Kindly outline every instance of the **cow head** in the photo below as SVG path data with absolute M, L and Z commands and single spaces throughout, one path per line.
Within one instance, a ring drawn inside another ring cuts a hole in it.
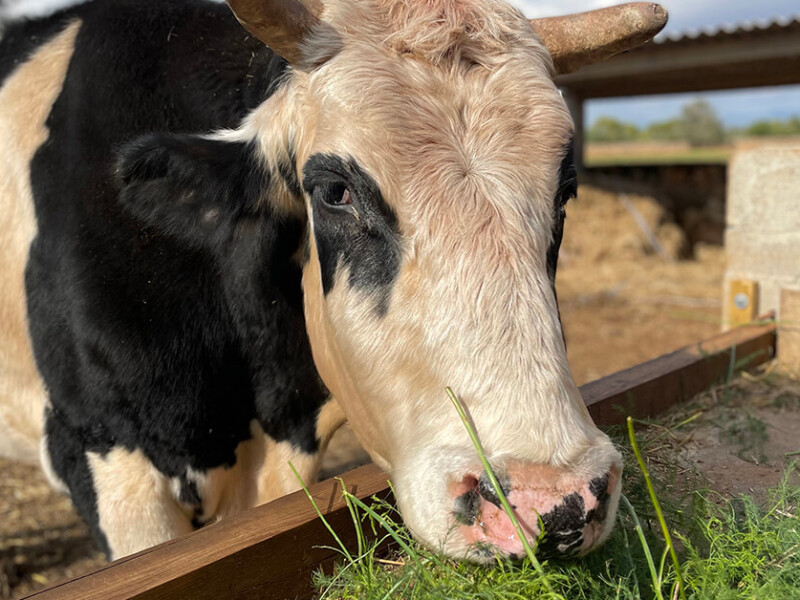
M 454 556 L 485 560 L 495 552 L 519 556 L 523 548 L 500 509 L 466 432 L 444 391 L 451 385 L 469 409 L 490 461 L 529 536 L 534 540 L 545 526 L 544 544 L 557 554 L 585 553 L 602 542 L 612 527 L 620 491 L 621 459 L 608 438 L 592 422 L 568 367 L 554 288 L 555 266 L 567 200 L 576 192 L 571 157 L 572 121 L 552 75 L 605 57 L 650 38 L 665 24 L 665 12 L 651 4 L 532 23 L 499 0 L 329 0 L 323 5 L 307 0 L 228 0 L 243 26 L 292 63 L 285 83 L 235 131 L 218 133 L 207 142 L 252 147 L 269 176 L 239 186 L 255 203 L 269 201 L 272 211 L 304 218 L 308 229 L 303 279 L 307 331 L 319 373 L 362 443 L 378 465 L 390 472 L 406 524 L 419 539 Z M 217 221 L 223 205 L 205 215 Z

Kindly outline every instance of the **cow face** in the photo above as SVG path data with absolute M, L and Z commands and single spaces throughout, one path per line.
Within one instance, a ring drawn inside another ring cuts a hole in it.
M 619 453 L 591 421 L 568 367 L 552 278 L 562 222 L 564 202 L 574 190 L 573 171 L 568 159 L 573 122 L 551 77 L 552 63 L 527 20 L 502 2 L 347 2 L 327 4 L 321 25 L 304 40 L 305 69 L 296 69 L 287 88 L 252 117 L 249 125 L 269 156 L 276 137 L 274 114 L 290 114 L 286 139 L 301 186 L 309 225 L 308 247 L 303 279 L 307 327 L 319 372 L 373 459 L 392 474 L 404 520 L 420 539 L 453 555 L 485 558 L 487 546 L 509 555 L 521 555 L 522 547 L 489 487 L 471 442 L 443 390 L 451 385 L 467 405 L 495 469 L 507 486 L 508 495 L 532 540 L 546 527 L 546 545 L 561 553 L 584 553 L 604 540 L 614 519 L 621 465 Z
M 599 545 L 610 532 L 620 491 L 621 460 L 608 438 L 594 426 L 568 369 L 553 282 L 565 202 L 574 192 L 574 170 L 570 162 L 571 118 L 552 80 L 553 64 L 574 68 L 584 54 L 596 59 L 644 40 L 663 26 L 642 27 L 642 20 L 621 19 L 629 30 L 626 45 L 614 42 L 620 28 L 606 17 L 597 47 L 577 48 L 562 33 L 590 26 L 585 15 L 533 27 L 516 10 L 496 0 L 368 0 L 302 4 L 297 0 L 229 0 L 242 24 L 293 64 L 282 86 L 236 130 L 189 142 L 176 137 L 132 146 L 119 168 L 126 189 L 141 187 L 149 198 L 155 181 L 177 181 L 161 191 L 176 202 L 165 215 L 145 199 L 130 204 L 135 213 L 198 245 L 215 239 L 222 248 L 247 231 L 238 222 L 291 216 L 307 222 L 307 238 L 302 254 L 306 326 L 318 371 L 336 400 L 319 414 L 321 439 L 337 421 L 330 413 L 342 410 L 373 459 L 391 474 L 404 521 L 420 540 L 453 556 L 489 561 L 495 553 L 518 557 L 523 549 L 488 482 L 469 438 L 444 390 L 453 386 L 469 410 L 493 467 L 531 542 L 545 533 L 541 546 L 556 554 L 582 554 Z

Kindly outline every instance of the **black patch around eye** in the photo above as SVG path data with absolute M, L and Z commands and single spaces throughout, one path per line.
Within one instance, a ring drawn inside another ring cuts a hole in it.
M 559 182 L 553 204 L 554 216 L 551 245 L 548 250 L 547 257 L 548 274 L 554 286 L 555 281 L 558 257 L 563 235 L 564 222 L 566 217 L 565 206 L 569 200 L 577 196 L 577 173 L 574 160 L 574 144 L 571 139 L 565 149 L 559 172 Z
M 392 285 L 398 276 L 401 261 L 400 238 L 396 215 L 385 201 L 375 180 L 361 168 L 355 160 L 327 154 L 316 154 L 309 158 L 303 169 L 303 188 L 310 197 L 314 220 L 314 234 L 319 257 L 324 295 L 328 294 L 334 286 L 337 269 L 347 266 L 349 270 L 349 287 L 376 293 L 377 297 L 377 311 L 382 315 L 386 313 Z
M 571 139 L 567 145 L 565 151 L 559 170 L 559 181 L 556 199 L 556 204 L 562 207 L 566 205 L 569 200 L 576 197 L 578 184 L 577 177 L 577 171 L 574 158 L 574 140 Z

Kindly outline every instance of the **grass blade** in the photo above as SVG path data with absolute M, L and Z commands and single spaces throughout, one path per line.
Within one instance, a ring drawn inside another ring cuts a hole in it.
M 653 588 L 657 596 L 658 600 L 664 600 L 661 588 L 661 581 L 658 575 L 651 551 L 644 535 L 643 529 L 633 506 L 624 494 L 621 494 L 620 499 L 629 511 L 634 522 L 634 529 L 640 541 L 650 572 L 653 584 Z
M 446 387 L 446 392 L 458 413 L 478 454 L 479 458 L 496 494 L 500 501 L 506 514 L 509 518 L 525 550 L 526 554 L 534 568 L 540 576 L 546 588 L 552 595 L 556 595 L 550 584 L 546 575 L 518 521 L 489 463 L 484 450 L 475 430 L 474 426 L 463 404 L 450 387 Z
M 685 587 L 678 558 L 676 554 L 670 533 L 665 520 L 648 471 L 638 446 L 635 435 L 633 425 L 633 419 L 628 416 L 627 421 L 628 432 L 632 448 L 644 477 L 645 482 L 663 534 L 673 563 L 679 588 L 680 596 L 682 600 L 686 600 Z
M 313 498 L 304 482 L 295 468 L 291 461 L 288 462 L 289 466 L 301 486 L 302 489 L 309 500 L 320 519 L 326 528 L 331 534 L 337 543 L 342 553 L 347 559 L 349 562 L 353 562 L 353 558 L 343 542 L 324 516 Z M 343 485 L 343 492 L 346 491 Z

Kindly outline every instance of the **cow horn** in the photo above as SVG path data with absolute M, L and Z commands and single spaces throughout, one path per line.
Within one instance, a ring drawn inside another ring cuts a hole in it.
M 300 43 L 318 23 L 323 6 L 319 0 L 226 0 L 238 20 L 247 31 L 266 44 L 275 52 L 292 64 L 298 64 L 301 60 Z
M 666 25 L 668 17 L 667 11 L 658 4 L 639 2 L 565 16 L 530 20 L 531 24 L 552 56 L 557 73 L 564 74 L 572 72 L 584 66 L 607 59 L 619 53 L 633 48 L 651 39 Z

